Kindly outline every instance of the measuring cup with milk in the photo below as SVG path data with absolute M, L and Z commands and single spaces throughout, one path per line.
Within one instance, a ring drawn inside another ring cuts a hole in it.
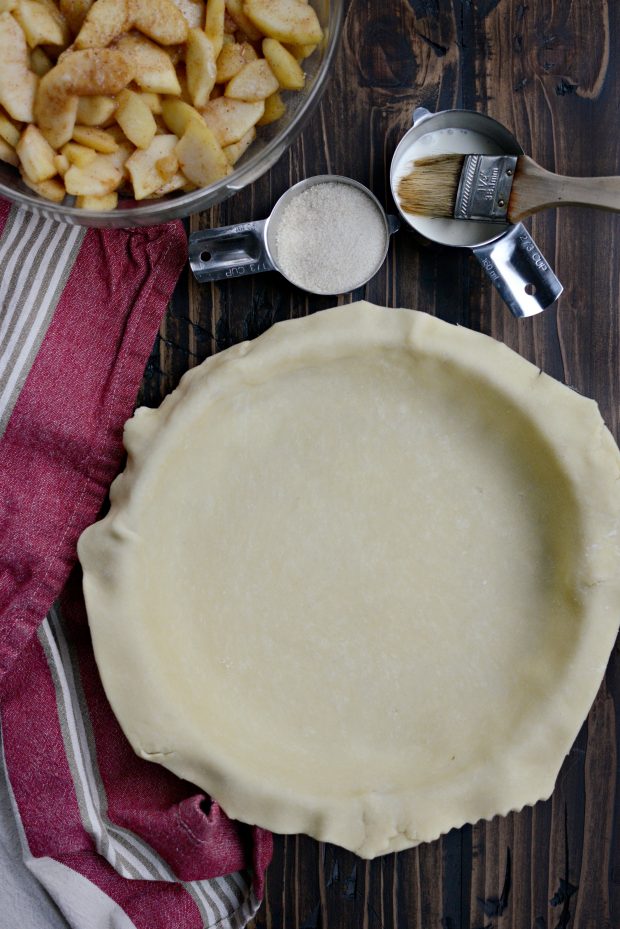
M 401 209 L 397 192 L 400 179 L 410 171 L 412 163 L 418 158 L 443 154 L 499 154 L 522 155 L 523 151 L 514 137 L 504 126 L 486 115 L 466 110 L 449 110 L 433 114 L 422 107 L 414 112 L 413 126 L 400 141 L 391 163 L 390 182 L 394 199 L 405 222 L 425 239 L 439 244 L 470 248 L 514 315 L 519 318 L 534 315 L 549 307 L 559 296 L 564 289 L 521 222 L 515 225 L 415 216 Z

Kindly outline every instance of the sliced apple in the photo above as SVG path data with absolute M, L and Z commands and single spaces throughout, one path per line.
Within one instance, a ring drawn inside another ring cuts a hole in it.
M 81 96 L 114 95 L 120 92 L 134 78 L 134 65 L 119 48 L 109 49 L 98 49 L 94 48 L 80 51 L 67 51 L 48 77 L 54 74 L 60 89 Z
M 53 61 L 40 47 L 32 48 L 30 55 L 30 68 L 37 76 L 42 77 L 51 70 L 54 65 Z
M 157 190 L 162 186 L 162 178 L 157 168 L 157 163 L 162 159 L 174 154 L 179 139 L 173 134 L 155 136 L 148 148 L 144 150 L 136 150 L 127 161 L 125 165 L 131 180 L 136 200 L 144 199 Z
M 225 177 L 231 170 L 228 160 L 215 136 L 206 124 L 191 120 L 183 136 L 176 147 L 176 152 L 181 170 L 188 180 L 200 187 L 205 187 Z
M 129 10 L 127 0 L 96 0 L 88 10 L 75 42 L 76 49 L 103 48 L 109 45 L 112 41 L 130 28 L 129 21 Z
M 111 163 L 105 155 L 97 155 L 93 161 L 85 167 L 72 166 L 66 173 L 64 179 L 66 189 L 69 194 L 77 196 L 91 195 L 96 196 L 103 196 L 113 192 L 120 186 L 123 178 L 123 172 Z
M 180 95 L 181 87 L 174 67 L 169 57 L 164 50 L 146 38 L 137 34 L 129 34 L 121 38 L 116 45 L 117 50 L 125 56 L 135 74 L 135 81 L 144 91 L 173 95 Z
M 74 142 L 68 142 L 62 147 L 61 154 L 65 156 L 70 163 L 79 167 L 85 167 L 93 162 L 97 155 L 96 151 L 90 147 L 85 146 Z
M 64 48 L 69 44 L 71 37 L 67 26 L 57 7 L 53 4 L 49 7 L 36 0 L 20 0 L 13 12 L 13 15 L 22 28 L 28 44 L 32 49 L 40 45 L 52 45 Z
M 261 33 L 284 43 L 303 45 L 318 43 L 322 39 L 323 33 L 316 13 L 312 6 L 299 0 L 246 0 L 243 4 L 243 10 L 245 14 Z
M 34 116 L 33 111 L 38 79 L 30 69 L 30 61 L 28 48 L 24 32 L 18 23 L 9 12 L 0 14 L 0 103 L 12 118 L 22 122 L 33 122 Z
M 200 28 L 204 25 L 205 13 L 205 5 L 204 0 L 173 0 L 174 4 L 184 17 L 189 28 Z
M 123 53 L 116 49 L 93 49 L 95 48 L 66 53 L 56 66 L 41 79 L 35 102 L 35 121 L 50 144 L 57 149 L 71 139 L 76 121 L 79 95 L 116 95 L 132 80 L 133 70 Z
M 56 173 L 63 177 L 69 169 L 71 167 L 71 163 L 65 154 L 59 153 L 54 156 L 54 162 L 56 169 Z
M 145 103 L 154 115 L 161 115 L 162 107 L 161 99 L 158 93 L 144 91 L 140 94 Z
M 76 48 L 103 47 L 108 46 L 113 40 L 135 28 L 161 45 L 174 45 L 183 43 L 187 40 L 188 24 L 184 16 L 171 0 L 96 0 L 88 12 L 75 41 Z
M 0 138 L 4 139 L 12 148 L 16 147 L 19 141 L 21 133 L 19 128 L 3 113 L 0 110 Z
M 37 127 L 29 124 L 22 134 L 16 147 L 16 151 L 23 169 L 28 178 L 37 183 L 48 179 L 56 175 L 57 171 L 54 161 L 55 153 Z
M 230 98 L 252 102 L 264 100 L 277 91 L 280 85 L 269 64 L 265 59 L 258 59 L 245 65 L 239 73 L 226 85 L 225 96 Z
M 207 0 L 204 28 L 207 36 L 210 40 L 213 46 L 214 52 L 217 58 L 223 46 L 225 30 L 224 28 L 226 7 L 225 0 Z
M 161 45 L 176 45 L 184 43 L 187 39 L 188 33 L 188 23 L 182 13 L 171 0 L 128 0 L 129 16 L 132 25 L 141 32 Z
M 19 159 L 15 150 L 12 146 L 7 143 L 4 139 L 0 137 L 0 160 L 13 166 L 17 167 L 19 163 Z
M 101 155 L 97 157 L 106 159 L 109 163 L 121 171 L 124 179 L 128 179 L 129 175 L 126 169 L 126 163 L 136 150 L 134 146 L 125 139 L 119 143 L 118 148 L 114 153 L 106 155 Z
M 241 30 L 250 41 L 257 41 L 261 39 L 261 32 L 256 27 L 253 22 L 246 14 L 242 0 L 226 0 L 226 10 L 228 14 L 233 21 L 236 28 L 232 31 Z
M 32 190 L 45 199 L 55 203 L 60 203 L 65 199 L 66 191 L 62 182 L 56 178 L 48 179 L 38 182 L 33 181 L 22 171 L 22 181 Z
M 96 152 L 103 154 L 108 154 L 114 152 L 118 148 L 118 144 L 113 136 L 101 128 L 78 125 L 75 125 L 72 137 L 75 142 L 92 149 Z
M 126 136 L 135 146 L 141 149 L 147 149 L 157 132 L 157 126 L 153 114 L 141 94 L 125 89 L 119 94 L 116 115 L 116 120 Z
M 177 191 L 182 189 L 185 190 L 189 188 L 193 189 L 195 185 L 190 185 L 186 177 L 181 172 L 177 172 L 169 180 L 165 182 L 155 191 L 148 196 L 151 198 L 157 198 Z
M 288 44 L 286 48 L 298 62 L 302 61 L 311 56 L 315 51 L 317 47 L 316 42 L 311 44 L 304 45 L 294 44 Z
M 70 44 L 72 40 L 71 30 L 65 16 L 60 8 L 58 0 L 36 0 L 43 5 L 58 25 L 62 32 L 63 40 L 59 47 L 58 51 L 66 49 Z
M 265 100 L 265 107 L 263 116 L 257 122 L 258 127 L 268 125 L 276 121 L 282 117 L 286 111 L 286 105 L 278 91 Z
M 77 196 L 76 205 L 79 208 L 98 212 L 103 211 L 110 211 L 115 209 L 118 203 L 118 196 L 117 192 L 112 192 L 108 194 L 98 196 L 88 195 Z
M 256 137 L 256 131 L 253 126 L 239 141 L 223 148 L 224 153 L 230 165 L 235 165 L 239 159 L 243 156 Z
M 201 29 L 192 29 L 189 33 L 186 52 L 186 69 L 188 89 L 195 107 L 202 107 L 207 103 L 216 81 L 216 55 L 212 42 Z
M 74 36 L 78 34 L 82 26 L 86 16 L 90 8 L 93 4 L 94 0 L 60 0 L 59 4 L 61 12 L 65 18 L 71 31 Z
M 101 95 L 86 97 L 81 97 L 78 102 L 77 121 L 82 125 L 100 127 L 111 119 L 116 109 L 116 103 L 115 99 L 109 96 Z
M 162 102 L 162 117 L 166 126 L 169 130 L 180 138 L 185 132 L 188 125 L 191 120 L 196 120 L 200 122 L 204 122 L 203 117 L 195 108 L 181 100 L 175 99 L 169 99 Z
M 232 42 L 224 45 L 219 55 L 217 60 L 216 83 L 227 83 L 249 62 L 257 59 L 257 55 L 253 47 L 248 42 L 240 43 Z
M 162 181 L 167 182 L 178 172 L 179 166 L 178 158 L 175 152 L 160 158 L 156 163 L 156 168 L 162 179 Z
M 221 97 L 210 101 L 201 111 L 204 120 L 212 131 L 221 146 L 226 146 L 239 141 L 260 119 L 264 115 L 265 105 L 264 101 L 252 102 L 247 102 L 225 97 Z
M 297 60 L 277 39 L 265 38 L 262 43 L 262 51 L 272 70 L 281 88 L 288 90 L 302 90 L 305 83 L 305 75 Z

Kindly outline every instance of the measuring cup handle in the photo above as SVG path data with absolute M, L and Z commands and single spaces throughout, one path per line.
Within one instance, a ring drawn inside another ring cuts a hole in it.
M 424 107 L 416 107 L 414 111 L 412 120 L 413 126 L 416 126 L 423 121 L 428 118 L 434 115 L 433 112 Z
M 515 317 L 521 318 L 538 314 L 554 303 L 563 291 L 563 286 L 551 269 L 532 238 L 522 224 L 518 223 L 498 239 L 488 244 L 472 248 L 475 256 Z
M 266 220 L 262 220 L 213 229 L 202 230 L 192 233 L 189 238 L 189 260 L 191 269 L 198 282 L 207 282 L 272 270 L 274 267 L 266 251 L 264 232 Z

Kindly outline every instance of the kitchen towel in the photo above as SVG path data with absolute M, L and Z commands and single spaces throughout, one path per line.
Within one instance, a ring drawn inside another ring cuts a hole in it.
M 263 891 L 264 872 L 272 853 L 269 833 L 233 822 L 197 788 L 134 756 L 105 699 L 92 653 L 76 563 L 76 542 L 83 529 L 97 518 L 110 483 L 122 464 L 122 424 L 131 415 L 144 368 L 169 298 L 186 259 L 186 239 L 181 223 L 131 230 L 89 230 L 63 225 L 0 202 L 0 714 L 5 787 L 26 867 L 39 880 L 72 929 L 242 929 L 257 910 Z M 11 881 L 0 883 L 0 922 L 11 910 Z

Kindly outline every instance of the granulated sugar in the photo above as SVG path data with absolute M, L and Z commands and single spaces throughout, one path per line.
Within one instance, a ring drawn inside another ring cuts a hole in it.
M 360 286 L 378 270 L 384 256 L 387 234 L 383 217 L 371 199 L 362 190 L 337 181 L 314 184 L 293 198 L 284 208 L 276 232 L 276 258 L 280 268 L 287 278 L 300 287 L 314 293 L 331 294 L 348 292 Z

